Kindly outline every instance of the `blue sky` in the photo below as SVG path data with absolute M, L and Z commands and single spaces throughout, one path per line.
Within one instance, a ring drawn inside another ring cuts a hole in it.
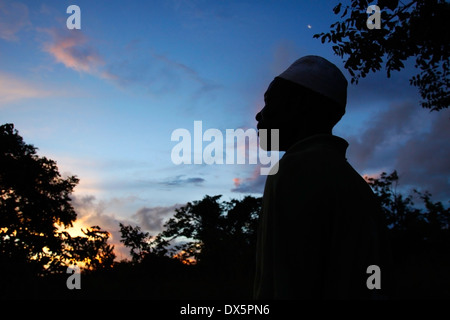
M 255 128 L 254 114 L 263 107 L 263 94 L 271 80 L 299 57 L 310 54 L 320 55 L 335 63 L 349 77 L 340 58 L 332 54 L 331 46 L 313 38 L 313 34 L 326 31 L 337 18 L 331 10 L 339 1 L 136 1 L 35 0 L 31 1 L 0 0 L 0 123 L 13 123 L 26 142 L 39 147 L 39 154 L 56 160 L 62 175 L 77 175 L 80 179 L 73 200 L 79 215 L 78 227 L 98 224 L 113 234 L 112 242 L 118 244 L 118 222 L 140 224 L 153 233 L 158 232 L 175 207 L 208 195 L 222 194 L 224 199 L 241 198 L 247 194 L 261 195 L 266 176 L 257 175 L 258 165 L 173 165 L 170 155 L 175 143 L 169 138 L 176 128 L 185 128 L 193 132 L 194 120 L 202 120 L 204 129 L 216 128 L 225 133 L 225 129 Z M 347 112 L 333 133 L 349 141 L 348 160 L 362 174 L 374 175 L 398 169 L 403 187 L 428 190 L 440 200 L 449 200 L 449 111 L 431 112 L 420 108 L 418 91 L 409 85 L 408 79 L 414 74 L 413 64 L 409 63 L 406 69 L 388 79 L 383 71 L 349 86 Z M 81 8 L 81 30 L 68 30 L 66 9 L 73 3 Z

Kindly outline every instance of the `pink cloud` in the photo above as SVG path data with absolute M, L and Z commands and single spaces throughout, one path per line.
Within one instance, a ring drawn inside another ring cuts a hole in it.
M 97 75 L 104 78 L 103 73 L 99 71 L 99 68 L 105 64 L 103 59 L 89 43 L 88 40 L 80 30 L 68 30 L 60 31 L 53 29 L 43 29 L 43 31 L 51 35 L 53 41 L 44 44 L 44 50 L 52 55 L 56 61 L 63 64 L 68 68 L 81 72 Z
M 52 94 L 52 92 L 43 89 L 39 86 L 27 81 L 18 78 L 10 74 L 0 72 L 0 107 L 9 103 L 12 102 L 23 99 L 38 98 L 43 98 L 48 96 Z
M 235 188 L 238 188 L 241 183 L 241 178 L 233 178 L 233 180 Z
M 254 168 L 250 175 L 245 178 L 234 178 L 233 180 L 234 184 L 234 188 L 231 189 L 232 192 L 247 193 L 263 193 L 265 183 L 267 176 L 260 174 L 261 167 L 258 163 Z

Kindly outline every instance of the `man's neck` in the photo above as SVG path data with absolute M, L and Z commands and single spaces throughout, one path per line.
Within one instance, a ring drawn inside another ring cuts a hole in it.
M 286 141 L 281 140 L 280 143 L 280 150 L 283 151 L 287 151 L 291 146 L 300 141 L 316 135 L 332 135 L 332 130 L 327 130 L 323 129 L 325 130 L 311 130 L 306 133 L 302 133 L 298 132 L 297 133 L 296 135 L 291 135 L 292 138 Z

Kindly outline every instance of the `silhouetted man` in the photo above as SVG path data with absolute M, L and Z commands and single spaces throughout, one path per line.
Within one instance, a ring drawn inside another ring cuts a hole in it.
M 316 56 L 307 56 L 298 60 L 272 81 L 264 96 L 265 106 L 256 116 L 258 129 L 279 129 L 279 151 L 287 151 L 279 162 L 278 172 L 267 177 L 263 199 L 263 207 L 258 236 L 255 287 L 255 297 L 261 299 L 340 298 L 360 298 L 383 297 L 382 291 L 387 285 L 385 276 L 388 266 L 385 260 L 386 248 L 384 226 L 379 206 L 369 186 L 346 160 L 347 141 L 332 134 L 332 129 L 345 113 L 347 94 L 347 82 L 340 70 L 326 59 Z M 371 274 L 366 271 L 372 264 L 381 268 L 381 289 L 369 289 L 366 283 Z

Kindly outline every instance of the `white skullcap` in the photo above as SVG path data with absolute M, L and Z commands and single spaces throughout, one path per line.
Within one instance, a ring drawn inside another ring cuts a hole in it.
M 319 56 L 309 55 L 296 60 L 293 64 L 278 76 L 279 77 L 294 82 L 333 100 L 345 109 L 347 97 L 347 86 L 348 82 L 342 73 L 334 64 Z

